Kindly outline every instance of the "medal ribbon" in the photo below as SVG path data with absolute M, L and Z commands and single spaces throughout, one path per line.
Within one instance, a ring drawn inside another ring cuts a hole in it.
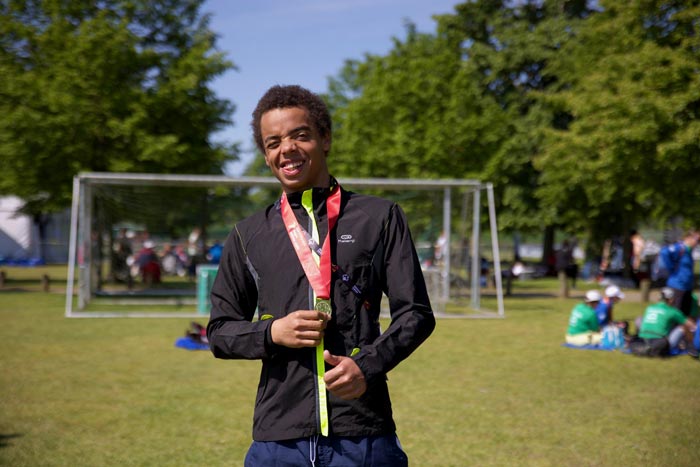
M 303 228 L 298 223 L 284 193 L 281 198 L 281 213 L 290 239 L 297 255 L 316 297 L 320 299 L 330 300 L 331 271 L 330 244 L 329 237 L 339 215 L 341 196 L 340 189 L 337 185 L 326 200 L 328 223 L 328 231 L 322 246 L 320 264 L 317 264 L 309 247 L 309 242 L 303 232 Z M 314 224 L 313 210 L 309 214 Z
M 312 222 L 314 236 L 310 235 L 299 225 L 284 192 L 281 198 L 280 203 L 282 217 L 290 239 L 311 286 L 314 292 L 315 302 L 321 300 L 326 302 L 330 313 L 330 288 L 332 271 L 330 255 L 330 236 L 339 215 L 341 196 L 340 186 L 332 187 L 331 192 L 326 201 L 328 224 L 328 231 L 322 247 L 318 264 L 312 252 L 313 246 L 317 243 L 313 236 L 318 238 L 312 200 L 312 190 L 302 193 L 302 205 L 307 212 Z M 325 372 L 325 363 L 323 357 L 324 345 L 323 338 L 315 351 L 317 385 L 318 391 L 318 407 L 321 435 L 328 436 L 329 430 L 327 398 L 324 376 Z
M 369 303 L 364 297 L 362 289 L 357 284 L 353 282 L 351 276 L 345 272 L 336 263 L 331 263 L 331 269 L 333 273 L 337 273 L 338 278 L 357 296 L 357 298 L 363 301 L 363 306 L 367 309 L 369 309 L 371 305 Z M 318 245 L 318 235 L 315 229 L 312 236 L 304 228 L 303 232 L 310 249 L 316 254 L 315 258 L 320 258 L 323 249 Z M 302 205 L 306 208 L 305 201 L 302 201 Z M 307 210 L 307 212 L 314 212 L 311 210 Z

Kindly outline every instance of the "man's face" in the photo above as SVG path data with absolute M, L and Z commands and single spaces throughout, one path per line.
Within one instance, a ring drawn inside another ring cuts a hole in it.
M 290 108 L 274 109 L 263 114 L 260 121 L 261 136 L 265 150 L 265 160 L 266 164 L 281 184 L 286 193 L 298 192 L 314 187 L 327 187 L 329 183 L 329 174 L 326 163 L 326 155 L 330 147 L 330 138 L 320 136 L 310 119 L 306 109 L 298 107 L 288 107 Z

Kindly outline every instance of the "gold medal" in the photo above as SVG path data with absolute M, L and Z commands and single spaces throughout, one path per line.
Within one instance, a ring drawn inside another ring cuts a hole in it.
M 315 310 L 322 312 L 326 314 L 331 315 L 332 312 L 330 300 L 329 299 L 317 298 L 315 304 Z

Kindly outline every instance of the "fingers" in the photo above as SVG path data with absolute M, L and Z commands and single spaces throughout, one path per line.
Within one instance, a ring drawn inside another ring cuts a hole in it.
M 289 314 L 284 318 L 288 318 L 292 317 L 294 319 L 313 321 L 323 321 L 324 323 L 328 321 L 329 317 L 327 314 L 316 310 L 299 310 Z
M 313 310 L 298 310 L 282 318 L 276 319 L 271 326 L 272 341 L 276 344 L 292 348 L 310 347 L 314 347 L 318 345 L 323 337 L 325 328 L 329 318 L 326 314 Z
M 324 353 L 324 360 L 330 365 L 335 367 L 325 372 L 324 381 L 328 390 L 337 397 L 348 400 L 359 398 L 365 392 L 367 387 L 364 375 L 354 360 L 348 357 L 331 355 L 327 350 Z
M 330 365 L 335 366 L 339 365 L 342 361 L 341 357 L 333 355 L 327 350 L 324 350 L 324 361 Z

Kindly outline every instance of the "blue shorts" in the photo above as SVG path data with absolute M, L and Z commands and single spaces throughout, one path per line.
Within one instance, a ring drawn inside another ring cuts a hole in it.
M 408 459 L 401 447 L 396 434 L 380 436 L 343 437 L 337 436 L 325 437 L 321 436 L 292 440 L 263 442 L 254 441 L 248 450 L 245 460 L 245 467 L 295 467 L 304 466 L 327 467 L 408 467 Z

